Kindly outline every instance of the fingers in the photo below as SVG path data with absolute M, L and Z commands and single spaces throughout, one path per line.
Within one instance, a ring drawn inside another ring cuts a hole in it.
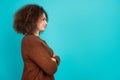
M 54 58 L 52 58 L 50 59 L 56 62 L 56 59 Z

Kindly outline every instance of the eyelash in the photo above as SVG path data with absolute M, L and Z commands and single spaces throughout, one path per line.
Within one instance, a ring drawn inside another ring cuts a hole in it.
M 43 21 L 47 21 L 44 17 Z

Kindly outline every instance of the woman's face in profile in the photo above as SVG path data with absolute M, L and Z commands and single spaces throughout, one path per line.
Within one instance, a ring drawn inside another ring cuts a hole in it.
M 37 30 L 42 31 L 44 31 L 46 27 L 47 23 L 45 13 L 43 13 L 42 17 L 39 18 L 37 22 Z

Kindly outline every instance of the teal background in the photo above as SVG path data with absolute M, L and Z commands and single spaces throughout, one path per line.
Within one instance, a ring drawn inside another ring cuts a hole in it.
M 19 34 L 16 33 L 13 28 L 13 17 L 15 12 L 20 8 L 26 4 L 32 3 L 33 4 L 38 4 L 43 6 L 47 12 L 49 17 L 49 22 L 47 26 L 47 28 L 43 34 L 41 34 L 41 38 L 45 40 L 54 51 L 55 53 L 61 57 L 61 62 L 58 70 L 55 74 L 55 76 L 56 80 L 120 80 L 120 0 L 11 0 L 13 1 L 7 0 L 0 0 L 0 54 L 0 80 L 21 80 L 21 78 L 23 67 L 23 63 L 21 55 L 21 41 L 23 37 L 23 35 Z

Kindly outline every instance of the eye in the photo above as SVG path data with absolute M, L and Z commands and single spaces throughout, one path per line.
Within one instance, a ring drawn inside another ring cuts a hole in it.
M 46 18 L 41 19 L 44 21 L 46 21 Z

